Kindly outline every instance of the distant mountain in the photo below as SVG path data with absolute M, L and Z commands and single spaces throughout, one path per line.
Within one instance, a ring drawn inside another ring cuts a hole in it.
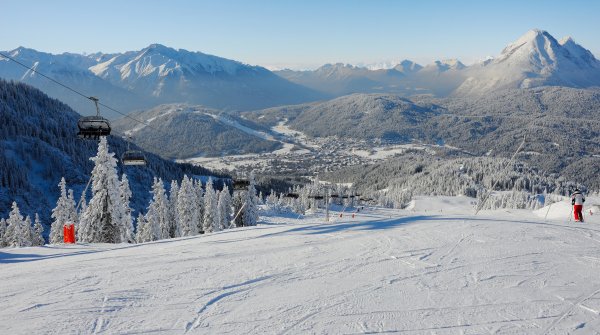
M 291 106 L 277 107 L 255 112 L 243 113 L 244 117 L 267 126 L 273 126 L 279 122 L 286 120 L 290 127 L 303 132 L 312 137 L 321 137 L 336 136 L 342 139 L 346 137 L 357 139 L 380 139 L 398 142 L 409 142 L 413 139 L 421 139 L 425 136 L 422 124 L 439 113 L 441 109 L 430 103 L 418 104 L 406 98 L 389 94 L 354 94 L 337 98 L 329 101 Z
M 354 66 L 347 64 L 327 64 L 313 71 L 294 71 L 290 70 L 276 71 L 277 74 L 288 80 L 310 88 L 336 96 L 341 96 L 356 93 L 388 93 L 401 94 L 406 96 L 414 94 L 432 94 L 443 96 L 450 94 L 453 90 L 461 84 L 464 78 L 461 71 L 467 67 L 458 60 L 448 60 L 438 61 L 424 67 L 409 60 L 405 60 L 390 69 L 369 70 L 368 68 Z
M 587 50 L 569 38 L 558 41 L 546 31 L 538 30 L 531 30 L 505 48 L 500 55 L 493 60 L 475 65 L 469 68 L 468 77 L 462 85 L 457 89 L 456 94 L 481 94 L 503 89 L 520 88 L 529 88 L 543 86 L 559 86 L 581 88 L 596 86 L 600 86 L 600 62 Z
M 122 118 L 113 122 L 113 126 L 119 131 L 133 136 L 135 143 L 141 147 L 167 157 L 180 159 L 203 156 L 219 156 L 229 154 L 242 154 L 272 151 L 281 147 L 281 143 L 277 141 L 269 134 L 269 130 L 257 124 L 223 112 L 201 106 L 193 106 L 181 104 L 170 104 L 161 106 L 145 111 L 134 112 L 129 115 L 149 125 L 148 127 L 128 118 Z
M 88 180 L 94 163 L 88 159 L 97 153 L 97 141 L 77 139 L 77 121 L 80 115 L 58 100 L 52 99 L 40 91 L 28 85 L 13 83 L 0 80 L 0 217 L 7 217 L 12 201 L 17 201 L 22 213 L 29 215 L 38 212 L 46 225 L 50 224 L 50 214 L 56 203 L 59 193 L 58 184 L 61 177 L 65 177 L 68 187 L 74 189 L 77 201 Z M 147 166 L 118 166 L 119 173 L 127 173 L 133 193 L 132 206 L 135 210 L 145 210 L 151 195 L 149 191 L 154 177 L 161 177 L 165 182 L 174 179 L 180 180 L 184 174 L 193 175 L 211 175 L 211 172 L 203 168 L 164 160 L 153 154 L 145 153 L 148 162 Z M 116 135 L 108 138 L 110 151 L 115 153 L 118 158 L 127 150 L 127 143 Z M 134 144 L 131 149 L 138 149 Z
M 5 51 L 9 56 L 65 84 L 73 87 L 87 95 L 99 97 L 101 101 L 120 110 L 128 112 L 135 109 L 143 109 L 163 103 L 182 103 L 199 104 L 222 109 L 253 109 L 318 100 L 324 95 L 281 78 L 263 67 L 251 66 L 235 61 L 198 52 L 192 52 L 181 49 L 177 50 L 158 44 L 153 44 L 141 50 L 115 54 L 107 54 L 97 53 L 88 55 L 68 54 L 54 55 L 20 47 L 11 51 Z M 19 80 L 37 87 L 54 97 L 59 98 L 83 113 L 92 113 L 93 105 L 83 102 L 79 96 L 20 66 L 4 58 L 0 58 L 0 78 Z M 118 116 L 106 111 L 110 117 Z
M 2 52 L 36 70 L 87 95 L 99 97 L 102 102 L 124 111 L 132 110 L 141 106 L 148 107 L 156 105 L 156 99 L 152 98 L 146 99 L 126 89 L 112 84 L 92 73 L 89 68 L 109 55 L 96 54 L 87 56 L 67 53 L 55 55 L 21 47 L 14 50 Z M 84 99 L 80 96 L 61 86 L 7 59 L 0 57 L 0 78 L 19 81 L 34 86 L 50 96 L 66 103 L 83 115 L 90 115 L 96 112 L 93 103 Z M 103 109 L 106 117 L 114 117 L 118 115 Z
M 341 64 L 328 64 L 313 71 L 276 71 L 277 74 L 293 82 L 337 96 L 355 93 L 391 93 L 406 96 L 417 94 L 428 94 L 443 98 L 452 94 L 462 95 L 487 93 L 503 89 L 528 88 L 543 86 L 560 86 L 578 88 L 600 86 L 600 63 L 591 52 L 576 43 L 569 37 L 558 41 L 547 32 L 540 30 L 531 30 L 504 49 L 498 57 L 467 67 L 457 59 L 439 60 L 424 67 L 406 59 L 391 69 L 370 70 L 365 68 Z
M 327 64 L 313 71 L 298 71 L 286 70 L 278 71 L 275 73 L 290 81 L 334 96 L 339 96 L 354 93 L 364 93 L 383 92 L 391 90 L 390 85 L 394 85 L 401 78 L 405 76 L 405 74 L 395 69 L 368 70 L 367 68 L 357 67 L 347 64 L 338 63 L 336 64 Z

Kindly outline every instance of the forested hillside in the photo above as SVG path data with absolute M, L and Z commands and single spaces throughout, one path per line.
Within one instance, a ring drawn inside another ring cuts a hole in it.
M 355 189 L 365 197 L 372 198 L 380 204 L 400 208 L 405 207 L 416 195 L 437 196 L 451 196 L 464 195 L 475 198 L 481 198 L 487 191 L 517 191 L 527 194 L 524 201 L 535 200 L 536 195 L 541 195 L 540 205 L 544 203 L 543 196 L 547 194 L 562 195 L 569 195 L 576 186 L 588 191 L 596 191 L 556 174 L 550 174 L 524 162 L 486 157 L 443 159 L 421 154 L 407 154 L 400 158 L 373 165 L 360 167 L 356 166 L 322 175 L 323 180 L 340 183 L 352 183 Z
M 64 176 L 68 187 L 75 191 L 75 199 L 79 199 L 94 164 L 89 158 L 95 155 L 98 146 L 96 141 L 77 139 L 77 121 L 80 115 L 61 102 L 50 98 L 40 91 L 27 85 L 0 80 L 0 217 L 6 217 L 10 209 L 12 201 L 16 201 L 24 214 L 33 216 L 35 212 L 39 213 L 43 223 L 47 226 L 50 221 L 50 213 L 59 195 L 58 185 L 60 178 Z M 131 207 L 136 211 L 146 206 L 151 196 L 149 192 L 154 177 L 159 177 L 165 180 L 181 180 L 184 174 L 191 175 L 213 175 L 210 171 L 199 167 L 167 161 L 153 154 L 146 153 L 147 166 L 118 166 L 119 174 L 124 173 L 128 175 L 133 193 Z M 127 149 L 127 143 L 114 132 L 108 139 L 110 150 L 120 157 Z M 131 149 L 137 149 L 133 143 Z

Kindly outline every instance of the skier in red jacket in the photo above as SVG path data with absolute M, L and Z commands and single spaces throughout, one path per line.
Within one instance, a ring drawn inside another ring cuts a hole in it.
M 578 188 L 577 187 L 571 197 L 573 207 L 574 217 L 575 221 L 582 222 L 584 221 L 582 212 L 583 206 L 584 201 L 585 203 L 585 198 L 584 196 Z

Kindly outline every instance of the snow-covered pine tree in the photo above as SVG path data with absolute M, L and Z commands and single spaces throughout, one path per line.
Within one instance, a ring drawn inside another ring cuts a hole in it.
M 160 220 L 154 200 L 151 200 L 148 210 L 145 216 L 145 222 L 146 220 L 145 229 L 143 233 L 143 242 L 154 241 L 159 240 L 161 236 L 161 227 L 159 222 Z
M 256 195 L 255 182 L 254 175 L 252 172 L 250 175 L 248 189 L 245 195 L 244 203 L 243 218 L 243 226 L 255 226 L 259 218 L 258 211 L 258 205 L 259 201 Z
M 119 228 L 121 235 L 121 241 L 125 243 L 134 243 L 134 230 L 133 223 L 132 210 L 130 206 L 130 201 L 132 194 L 129 184 L 128 179 L 126 174 L 122 174 L 119 188 L 119 192 L 121 201 L 121 205 L 123 206 L 122 213 L 122 219 Z
M 222 190 L 219 194 L 218 201 L 218 218 L 220 226 L 219 229 L 221 230 L 230 228 L 231 216 L 232 216 L 231 211 L 232 200 L 231 196 L 229 192 L 229 188 L 225 185 Z
M 266 198 L 266 199 L 265 203 L 268 209 L 274 212 L 277 212 L 278 199 L 276 193 L 272 188 L 269 194 Z
M 146 219 L 146 216 L 140 212 L 138 215 L 136 223 L 137 230 L 136 233 L 136 242 L 141 243 L 148 242 L 156 240 L 156 237 L 151 226 L 149 224 Z
M 179 231 L 178 236 L 192 236 L 198 233 L 197 227 L 198 215 L 196 195 L 192 182 L 185 174 L 184 176 L 178 193 L 177 206 L 177 214 Z
M 92 190 L 93 196 L 81 218 L 81 225 L 79 235 L 79 240 L 83 242 L 102 243 L 121 243 L 121 235 L 119 229 L 119 223 L 122 217 L 122 206 L 119 193 L 119 182 L 116 169 L 117 161 L 114 156 L 114 153 L 109 152 L 106 137 L 101 137 L 99 142 L 97 155 L 91 159 L 95 164 L 92 174 Z
M 67 195 L 66 184 L 65 178 L 63 177 L 58 185 L 60 189 L 60 196 L 57 202 L 57 206 L 53 209 L 51 217 L 53 218 L 53 221 L 51 227 L 49 238 L 49 243 L 52 244 L 63 243 L 63 226 L 71 219 L 70 215 L 70 211 L 69 200 Z
M 168 206 L 167 199 L 162 179 L 154 178 L 152 189 L 153 198 L 148 209 L 148 213 L 147 220 L 151 226 L 158 226 L 157 239 L 166 239 L 170 237 L 170 230 Z
M 192 180 L 192 187 L 194 194 L 194 201 L 197 203 L 195 208 L 197 212 L 196 217 L 197 215 L 197 230 L 199 233 L 203 233 L 204 209 L 204 202 L 203 195 L 204 193 L 202 187 L 202 182 L 199 180 Z
M 24 247 L 31 246 L 31 237 L 30 228 L 26 224 L 15 201 L 13 202 L 11 211 L 7 220 L 7 227 L 5 240 L 8 247 Z
M 5 219 L 1 217 L 0 222 L 0 248 L 3 248 L 7 246 L 6 239 L 7 224 Z
M 42 246 L 46 243 L 43 237 L 43 227 L 39 218 L 39 216 L 36 212 L 35 217 L 34 224 L 31 229 L 32 243 L 33 246 Z
M 203 229 L 204 233 L 210 233 L 219 230 L 220 226 L 218 222 L 217 209 L 217 200 L 213 184 L 212 178 L 209 178 L 208 183 L 207 181 L 204 197 L 204 208 Z
M 27 246 L 33 246 L 33 236 L 32 232 L 33 226 L 31 218 L 28 214 L 25 218 L 24 222 L 24 226 L 23 229 L 28 241 L 29 241 L 29 245 Z
M 180 229 L 179 230 L 178 223 L 179 221 L 177 217 L 177 203 L 179 188 L 179 186 L 176 180 L 172 180 L 170 189 L 169 198 L 169 211 L 170 219 L 169 235 L 171 238 L 178 237 Z

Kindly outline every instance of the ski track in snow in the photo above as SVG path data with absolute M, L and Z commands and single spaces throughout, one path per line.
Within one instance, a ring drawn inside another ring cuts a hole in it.
M 13 249 L 3 249 L 0 255 L 0 295 L 4 308 L 0 310 L 0 328 L 7 334 L 49 333 L 122 334 L 156 333 L 163 334 L 293 334 L 316 333 L 370 334 L 389 333 L 424 334 L 531 334 L 600 333 L 600 287 L 600 220 L 591 216 L 585 225 L 536 218 L 526 211 L 489 211 L 474 217 L 472 212 L 445 214 L 441 211 L 418 212 L 373 208 L 360 212 L 356 218 L 332 216 L 332 222 L 322 223 L 322 212 L 298 220 L 264 216 L 264 224 L 254 227 L 229 230 L 208 235 L 155 242 L 133 246 L 103 244 Z

